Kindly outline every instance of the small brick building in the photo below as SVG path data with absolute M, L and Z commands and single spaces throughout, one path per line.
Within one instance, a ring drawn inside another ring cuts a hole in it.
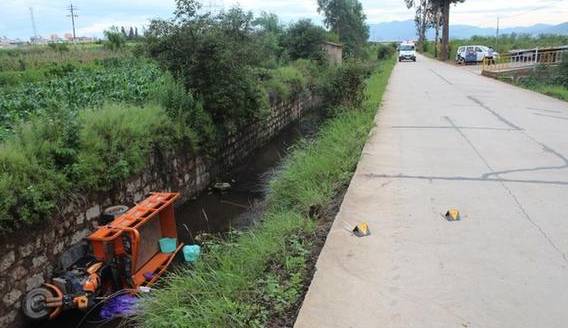
M 324 51 L 327 55 L 328 61 L 329 59 L 330 64 L 337 65 L 342 64 L 343 46 L 340 44 L 335 43 L 331 42 L 325 41 L 322 43 L 322 47 Z

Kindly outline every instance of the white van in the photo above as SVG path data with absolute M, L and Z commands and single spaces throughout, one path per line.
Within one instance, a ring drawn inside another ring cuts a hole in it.
M 493 60 L 499 58 L 499 54 L 492 48 L 486 46 L 478 45 L 468 45 L 466 46 L 460 46 L 457 51 L 456 56 L 456 62 L 459 64 L 469 62 L 481 62 L 485 59 Z M 468 58 L 468 54 L 472 54 L 469 56 Z
M 416 62 L 416 48 L 414 43 L 412 42 L 404 42 L 399 45 L 398 51 L 398 55 L 399 61 L 400 62 L 404 60 L 411 60 L 415 62 Z

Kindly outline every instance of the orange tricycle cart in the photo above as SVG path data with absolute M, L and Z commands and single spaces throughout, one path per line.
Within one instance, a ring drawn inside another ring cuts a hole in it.
M 143 287 L 149 287 L 156 282 L 166 270 L 183 245 L 177 241 L 177 233 L 174 212 L 174 203 L 179 197 L 179 193 L 154 193 L 131 209 L 119 206 L 108 209 L 104 213 L 111 221 L 94 232 L 83 241 L 64 252 L 60 260 L 59 268 L 51 282 L 28 292 L 23 301 L 23 311 L 26 316 L 34 320 L 51 319 L 68 309 L 89 309 L 111 296 L 123 293 L 136 293 Z M 171 242 L 169 251 L 160 247 L 160 243 L 166 241 Z

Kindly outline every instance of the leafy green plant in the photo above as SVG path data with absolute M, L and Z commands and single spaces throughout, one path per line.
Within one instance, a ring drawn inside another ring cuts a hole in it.
M 166 149 L 171 148 L 174 126 L 164 110 L 157 106 L 151 106 L 139 107 L 123 105 L 107 105 L 99 110 L 82 111 L 79 117 L 82 127 L 80 133 L 80 151 L 77 157 L 77 163 L 73 165 L 73 178 L 84 190 L 110 191 L 144 168 L 152 150 L 162 148 Z
M 75 111 L 82 108 L 101 106 L 104 102 L 113 101 L 140 104 L 148 100 L 149 95 L 159 77 L 163 74 L 156 65 L 141 60 L 120 60 L 118 65 L 112 62 L 103 62 L 97 66 L 88 66 L 78 69 L 73 66 L 59 66 L 48 74 L 59 75 L 61 78 L 33 83 L 27 83 L 14 88 L 0 89 L 0 135 L 6 134 L 13 129 L 18 122 L 29 119 L 34 115 L 40 115 L 67 110 Z
M 104 34 L 107 40 L 107 41 L 104 46 L 113 51 L 117 51 L 123 48 L 126 42 L 126 39 L 123 34 L 117 29 L 119 28 L 114 26 L 109 29 L 110 30 L 106 30 L 105 29 Z
M 322 48 L 322 44 L 326 39 L 326 31 L 321 27 L 314 24 L 308 19 L 302 19 L 289 27 L 284 38 L 284 44 L 291 59 L 295 60 L 301 58 L 321 61 L 324 57 Z
M 343 108 L 350 107 L 355 108 L 361 106 L 365 96 L 363 87 L 366 79 L 370 73 L 372 68 L 361 62 L 351 60 L 342 65 L 330 70 L 327 76 L 325 76 L 318 90 L 328 108 Z
M 42 223 L 52 216 L 57 206 L 73 193 L 79 192 L 108 191 L 120 185 L 133 175 L 138 173 L 146 166 L 151 151 L 169 151 L 180 143 L 175 132 L 175 125 L 164 109 L 156 105 L 141 107 L 121 104 L 105 105 L 99 109 L 85 110 L 78 114 L 70 111 L 61 112 L 46 119 L 35 117 L 24 124 L 20 125 L 10 137 L 0 145 L 0 232 L 13 231 L 32 224 Z
M 293 66 L 284 66 L 270 71 L 271 78 L 265 82 L 265 86 L 273 98 L 278 98 L 286 100 L 290 98 L 290 96 L 299 94 L 301 92 L 307 87 L 307 78 L 300 70 Z

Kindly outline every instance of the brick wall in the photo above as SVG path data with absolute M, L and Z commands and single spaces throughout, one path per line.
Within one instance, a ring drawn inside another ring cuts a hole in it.
M 181 204 L 207 188 L 220 175 L 229 171 L 260 147 L 266 144 L 285 127 L 299 118 L 305 110 L 317 105 L 318 100 L 309 95 L 300 95 L 292 101 L 273 104 L 267 118 L 252 124 L 239 132 L 228 136 L 216 159 L 207 159 L 181 151 L 159 156 L 152 156 L 145 171 L 132 179 L 119 190 L 108 194 L 74 195 L 54 218 L 32 230 L 28 230 L 1 237 L 0 242 L 0 320 L 0 327 L 18 327 L 24 324 L 20 309 L 21 301 L 26 292 L 41 285 L 44 281 L 48 280 L 60 254 L 70 246 L 90 234 L 96 227 L 96 220 L 104 208 L 117 204 L 131 205 L 141 200 L 151 191 L 176 191 L 182 194 Z

